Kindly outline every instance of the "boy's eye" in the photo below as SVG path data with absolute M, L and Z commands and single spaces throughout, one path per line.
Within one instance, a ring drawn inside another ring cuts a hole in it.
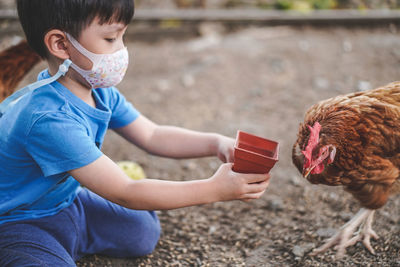
M 106 38 L 104 39 L 108 42 L 113 42 L 117 39 L 115 38 Z

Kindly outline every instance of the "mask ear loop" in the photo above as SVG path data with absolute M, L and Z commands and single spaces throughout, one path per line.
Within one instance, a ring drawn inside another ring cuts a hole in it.
M 81 54 L 85 56 L 92 61 L 93 65 L 92 69 L 93 68 L 101 61 L 106 54 L 96 54 L 88 50 L 79 43 L 73 36 L 66 32 L 64 32 L 67 38 L 71 43 Z
M 66 74 L 72 62 L 70 59 L 66 59 L 59 67 L 58 72 L 53 76 L 49 78 L 38 81 L 27 86 L 15 92 L 4 100 L 4 101 L 0 103 L 0 118 L 1 118 L 7 109 L 12 106 L 20 100 L 22 96 L 38 88 L 51 83 L 55 81 Z

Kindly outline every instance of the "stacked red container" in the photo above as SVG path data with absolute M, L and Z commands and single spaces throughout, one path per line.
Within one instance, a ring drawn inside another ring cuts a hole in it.
M 256 136 L 242 131 L 238 131 L 234 150 L 234 158 L 233 171 L 241 173 L 268 173 L 278 160 L 279 147 L 279 143 L 274 141 Z

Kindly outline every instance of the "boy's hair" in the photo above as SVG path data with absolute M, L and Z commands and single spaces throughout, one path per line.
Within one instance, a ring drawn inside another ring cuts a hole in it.
M 99 20 L 100 24 L 117 22 L 128 25 L 132 19 L 134 12 L 134 0 L 17 0 L 17 5 L 18 15 L 29 45 L 43 58 L 48 58 L 48 51 L 44 43 L 44 37 L 47 32 L 53 29 L 58 29 L 67 32 L 77 39 L 79 38 L 81 32 L 97 17 Z

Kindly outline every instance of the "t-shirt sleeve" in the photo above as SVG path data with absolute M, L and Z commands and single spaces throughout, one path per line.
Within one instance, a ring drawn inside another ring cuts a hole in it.
M 111 98 L 112 102 L 111 107 L 112 113 L 111 118 L 109 124 L 109 128 L 112 129 L 123 127 L 127 125 L 132 122 L 139 117 L 140 114 L 138 110 L 135 109 L 131 103 L 127 101 L 125 97 L 114 87 L 111 90 Z
M 26 150 L 41 169 L 45 176 L 49 176 L 82 167 L 94 161 L 100 157 L 102 153 L 93 140 L 89 135 L 88 131 L 78 120 L 63 112 L 57 113 L 50 113 L 42 116 L 34 122 L 29 131 L 26 140 Z

